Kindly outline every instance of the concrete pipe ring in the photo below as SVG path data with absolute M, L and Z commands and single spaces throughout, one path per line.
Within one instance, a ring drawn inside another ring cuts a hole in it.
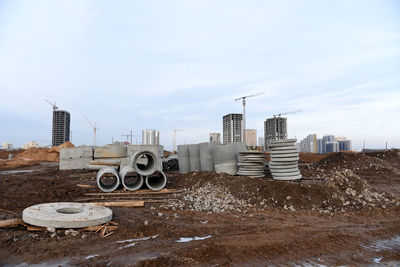
M 143 176 L 147 176 L 151 175 L 155 172 L 157 171 L 158 164 L 158 160 L 156 156 L 153 152 L 149 151 L 140 151 L 135 153 L 132 157 L 131 162 L 131 166 L 135 169 L 137 173 Z
M 156 172 L 149 176 L 145 177 L 145 182 L 148 188 L 154 191 L 158 191 L 162 189 L 166 186 L 167 180 L 167 178 L 165 174 L 161 171 L 156 171 Z
M 111 192 L 117 189 L 120 184 L 120 180 L 118 172 L 114 169 L 110 167 L 104 167 L 98 171 L 96 179 L 97 180 L 97 184 L 100 190 L 104 192 Z
M 134 168 L 130 166 L 125 166 L 120 172 L 120 178 L 122 183 L 124 187 L 125 188 L 130 191 L 135 191 L 141 188 L 144 182 L 144 179 L 142 175 L 138 174 Z

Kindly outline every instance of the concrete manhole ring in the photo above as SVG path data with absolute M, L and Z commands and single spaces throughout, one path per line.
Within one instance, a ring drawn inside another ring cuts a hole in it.
M 56 202 L 54 203 L 47 203 L 35 205 L 24 209 L 22 218 L 24 222 L 35 226 L 61 228 L 79 228 L 99 225 L 108 222 L 112 219 L 112 209 L 91 204 L 67 202 Z

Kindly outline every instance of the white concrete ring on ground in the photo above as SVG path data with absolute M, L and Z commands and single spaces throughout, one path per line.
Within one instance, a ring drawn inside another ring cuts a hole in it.
M 110 221 L 112 218 L 112 209 L 91 204 L 68 202 L 56 202 L 54 203 L 47 203 L 31 206 L 23 210 L 23 214 L 22 218 L 24 222 L 35 226 L 61 228 L 79 228 L 100 225 Z

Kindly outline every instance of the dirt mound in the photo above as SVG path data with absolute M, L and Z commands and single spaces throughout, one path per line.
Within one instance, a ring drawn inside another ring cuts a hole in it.
M 15 157 L 14 160 L 31 160 L 39 162 L 46 162 L 44 161 L 51 162 L 55 162 L 59 161 L 59 153 L 56 151 L 52 151 L 52 149 L 46 148 L 29 148 Z
M 52 148 L 51 149 L 50 151 L 53 152 L 57 152 L 59 153 L 61 149 L 62 148 L 66 148 L 75 147 L 71 142 L 67 141 L 60 145 Z
M 400 176 L 400 170 L 399 165 L 395 165 L 391 163 L 376 156 L 372 153 L 365 154 L 361 153 L 341 153 L 335 153 L 323 159 L 317 163 L 316 167 L 317 171 L 321 169 L 326 171 L 337 170 L 349 169 L 353 171 L 368 170 L 373 170 L 375 174 L 379 174 L 392 173 Z M 392 160 L 397 160 L 398 163 L 400 163 L 400 157 L 397 152 L 395 155 L 392 155 Z M 382 157 L 387 153 L 389 156 L 393 153 L 383 152 Z
M 318 162 L 323 159 L 331 155 L 333 153 L 324 154 L 308 153 L 300 152 L 299 155 L 300 159 L 299 162 L 302 163 L 313 163 Z
M 167 209 L 180 210 L 205 211 L 219 213 L 235 211 L 248 213 L 251 209 L 262 210 L 273 208 L 285 210 L 313 210 L 323 213 L 327 213 L 335 211 L 343 211 L 379 208 L 385 209 L 398 204 L 393 196 L 370 188 L 366 182 L 350 170 L 330 171 L 325 174 L 328 178 L 324 180 L 308 181 L 298 181 L 294 182 L 236 176 L 232 176 L 224 174 L 216 174 L 209 172 L 198 172 L 174 176 L 169 179 L 175 186 L 183 188 L 183 194 L 179 200 L 167 203 L 161 206 Z
M 15 155 L 14 156 L 24 151 L 23 149 L 18 149 L 14 150 L 0 150 L 0 159 L 8 159 L 8 155 L 11 154 Z
M 4 160 L 0 161 L 0 169 L 11 169 L 21 167 L 34 165 L 40 162 L 59 162 L 59 152 L 61 148 L 74 147 L 73 143 L 66 142 L 56 147 L 50 148 L 30 148 L 26 150 L 21 150 L 21 152 L 16 155 L 13 160 Z M 7 156 L 8 158 L 8 153 Z

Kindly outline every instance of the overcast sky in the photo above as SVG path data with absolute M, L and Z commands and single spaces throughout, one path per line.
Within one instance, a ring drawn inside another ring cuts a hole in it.
M 184 131 L 177 133 L 177 144 L 207 142 L 209 132 L 222 132 L 222 116 L 229 113 L 242 113 L 242 103 L 233 99 L 241 96 L 262 92 L 266 93 L 249 99 L 247 107 L 247 128 L 256 128 L 259 136 L 263 134 L 263 121 L 274 114 L 301 109 L 302 112 L 288 115 L 288 131 L 290 137 L 304 138 L 308 134 L 346 136 L 353 140 L 353 148 L 360 149 L 365 138 L 367 147 L 382 148 L 388 140 L 388 147 L 400 147 L 400 1 L 350 1 L 187 1 L 18 1 L 0 1 L 0 142 L 12 142 L 17 147 L 28 141 L 39 140 L 43 145 L 51 141 L 52 108 L 44 99 L 56 102 L 60 109 L 68 110 L 71 114 L 72 143 L 92 145 L 92 129 L 83 116 L 84 114 L 98 125 L 98 143 L 107 144 L 113 140 L 126 140 L 121 135 L 134 131 L 134 140 L 141 140 L 141 129 L 151 128 L 161 131 L 161 143 L 168 149 L 172 148 L 173 127 Z

